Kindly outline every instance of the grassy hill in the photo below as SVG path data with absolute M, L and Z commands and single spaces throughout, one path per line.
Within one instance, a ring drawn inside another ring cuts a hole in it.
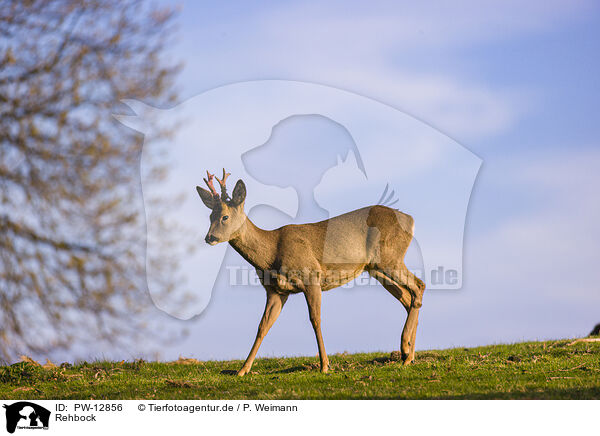
M 0 368 L 0 398 L 7 399 L 528 399 L 600 399 L 600 342 L 577 342 L 561 340 L 418 352 L 414 365 L 403 367 L 387 353 L 330 355 L 331 371 L 328 375 L 318 372 L 318 358 L 311 357 L 257 359 L 250 375 L 240 378 L 230 374 L 241 366 L 242 361 L 214 361 L 200 362 L 193 359 L 181 359 L 176 362 L 165 363 L 138 361 L 130 362 L 85 362 L 75 365 L 63 364 L 57 367 L 50 364 L 42 366 L 35 362 L 21 362 Z

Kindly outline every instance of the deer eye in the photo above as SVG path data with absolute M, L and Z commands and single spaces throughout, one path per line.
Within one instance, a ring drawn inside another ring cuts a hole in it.
M 229 216 L 228 215 L 224 215 L 222 218 L 222 221 L 224 221 L 228 220 Z

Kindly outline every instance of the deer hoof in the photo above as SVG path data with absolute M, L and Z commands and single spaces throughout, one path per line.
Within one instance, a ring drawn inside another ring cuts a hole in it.
M 236 375 L 240 377 L 241 377 L 247 374 L 248 372 L 248 370 L 242 368 L 242 369 L 239 370 Z

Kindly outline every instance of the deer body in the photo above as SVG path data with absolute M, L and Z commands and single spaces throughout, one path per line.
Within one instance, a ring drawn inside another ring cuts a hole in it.
M 212 192 L 196 187 L 205 205 L 212 209 L 211 225 L 205 241 L 210 244 L 227 241 L 246 260 L 255 267 L 267 294 L 267 301 L 254 344 L 245 363 L 237 375 L 244 375 L 249 372 L 261 342 L 277 318 L 290 294 L 303 293 L 307 302 L 310 320 L 315 332 L 319 351 L 322 372 L 327 372 L 329 364 L 321 334 L 321 293 L 349 282 L 365 271 L 374 277 L 395 297 L 402 303 L 408 313 L 401 339 L 401 349 L 404 365 L 414 361 L 414 347 L 419 309 L 422 303 L 424 284 L 407 269 L 403 260 L 413 235 L 413 219 L 408 215 L 384 206 L 369 206 L 320 222 L 286 226 L 270 231 L 261 229 L 253 224 L 244 213 L 243 207 L 246 191 L 243 183 L 240 179 L 234 188 L 233 196 L 229 201 L 225 189 L 225 182 L 227 175 L 224 171 L 221 183 L 223 198 L 219 197 L 212 185 L 212 174 L 205 180 Z

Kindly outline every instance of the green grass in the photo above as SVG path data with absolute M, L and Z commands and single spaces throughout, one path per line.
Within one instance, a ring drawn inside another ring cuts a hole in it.
M 339 354 L 330 356 L 331 373 L 322 375 L 318 370 L 318 358 L 311 357 L 257 359 L 251 374 L 241 378 L 228 374 L 241 367 L 242 361 L 211 361 L 188 364 L 147 362 L 92 362 L 47 369 L 32 363 L 22 362 L 0 368 L 0 398 L 11 399 L 378 399 L 600 399 L 600 342 L 570 344 L 569 340 L 561 340 L 418 352 L 414 365 L 405 367 L 390 358 L 389 353 Z

